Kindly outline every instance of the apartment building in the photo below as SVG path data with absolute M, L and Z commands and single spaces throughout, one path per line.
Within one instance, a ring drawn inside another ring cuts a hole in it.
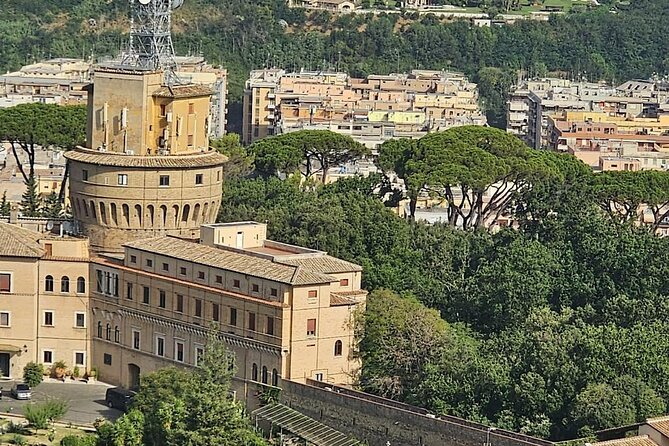
M 37 232 L 0 221 L 0 371 L 5 378 L 21 379 L 24 366 L 31 361 L 44 364 L 47 368 L 57 361 L 64 361 L 70 371 L 78 367 L 82 374 L 91 368 L 90 350 L 89 301 L 89 277 L 88 244 L 87 239 L 69 236 L 58 236 Z
M 84 88 L 90 81 L 90 75 L 91 63 L 80 59 L 62 58 L 57 58 L 24 66 L 20 70 L 0 76 L 0 107 L 7 107 L 25 103 L 39 102 L 44 103 L 52 103 L 64 105 L 81 104 L 86 103 L 86 93 Z
M 669 116 L 665 115 L 654 118 L 622 118 L 604 113 L 565 112 L 559 117 L 549 117 L 550 142 L 548 147 L 554 150 L 571 153 L 595 169 L 606 170 L 616 170 L 667 169 L 669 165 Z
M 249 144 L 264 137 L 301 130 L 324 129 L 347 135 L 374 150 L 386 140 L 399 137 L 418 138 L 431 131 L 438 131 L 461 125 L 485 125 L 486 120 L 478 104 L 478 92 L 476 84 L 469 82 L 463 74 L 428 70 L 414 70 L 409 74 L 371 75 L 364 79 L 353 78 L 344 73 L 332 72 L 308 72 L 288 73 L 281 69 L 253 70 L 247 83 L 244 97 L 243 142 Z
M 515 135 L 526 142 L 530 147 L 537 149 L 546 148 L 549 142 L 548 118 L 562 113 L 566 111 L 597 111 L 601 109 L 600 104 L 603 100 L 616 94 L 616 89 L 606 85 L 597 83 L 575 82 L 563 79 L 548 78 L 544 79 L 522 81 L 510 94 L 510 98 L 507 104 L 507 132 Z
M 266 238 L 266 225 L 253 222 L 203 225 L 199 243 L 168 236 L 125 243 L 123 257 L 101 256 L 91 263 L 91 273 L 96 282 L 92 291 L 93 361 L 99 365 L 100 379 L 130 387 L 136 386 L 141 373 L 170 365 L 197 365 L 210 329 L 216 330 L 219 336 L 236 355 L 237 391 L 243 391 L 245 381 L 277 386 L 282 378 L 302 382 L 307 378 L 334 383 L 349 384 L 359 363 L 350 357 L 354 344 L 352 322 L 357 309 L 364 305 L 366 292 L 360 289 L 361 267 L 317 251 L 272 241 Z

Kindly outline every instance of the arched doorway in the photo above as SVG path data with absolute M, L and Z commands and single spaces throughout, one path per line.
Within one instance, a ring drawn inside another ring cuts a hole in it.
M 135 364 L 131 363 L 128 366 L 128 389 L 138 389 L 140 382 L 140 367 Z

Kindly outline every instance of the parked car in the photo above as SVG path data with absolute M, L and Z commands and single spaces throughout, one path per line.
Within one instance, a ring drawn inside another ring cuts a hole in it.
M 11 393 L 13 397 L 19 400 L 30 400 L 32 395 L 30 386 L 24 383 L 17 383 L 12 386 Z
M 132 391 L 118 387 L 107 389 L 105 400 L 109 408 L 115 408 L 120 410 L 125 411 L 129 410 L 133 399 L 136 393 Z

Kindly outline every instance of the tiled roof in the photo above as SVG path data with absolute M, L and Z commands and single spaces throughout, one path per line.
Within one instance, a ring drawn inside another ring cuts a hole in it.
M 361 298 L 367 296 L 368 292 L 365 290 L 354 290 L 352 291 L 345 291 L 331 292 L 330 299 L 330 305 L 333 306 L 354 305 L 358 302 L 355 298 Z
M 43 256 L 45 252 L 38 242 L 40 234 L 36 232 L 3 222 L 0 222 L 0 257 L 18 257 L 39 258 Z
M 362 271 L 362 267 L 353 263 L 327 255 L 323 255 L 321 256 L 311 256 L 299 257 L 277 258 L 278 261 L 287 265 L 298 266 L 317 272 L 325 274 L 332 274 L 358 271 Z
M 629 437 L 618 439 L 600 442 L 592 443 L 592 446 L 659 446 L 654 442 L 646 435 L 641 435 L 639 436 Z
M 129 155 L 113 152 L 104 152 L 83 148 L 77 148 L 76 150 L 68 151 L 63 155 L 68 159 L 90 164 L 136 168 L 183 168 L 216 166 L 224 164 L 227 160 L 227 157 L 213 150 L 207 152 L 184 155 L 146 156 Z
M 331 276 L 312 271 L 302 267 L 298 267 L 277 263 L 267 259 L 256 257 L 183 240 L 173 237 L 166 236 L 157 238 L 138 240 L 127 243 L 124 246 L 171 257 L 211 267 L 223 269 L 292 285 L 303 285 L 329 283 L 338 280 Z
M 153 96 L 157 97 L 176 98 L 194 97 L 211 95 L 214 92 L 209 88 L 203 85 L 177 85 L 173 86 L 165 86 L 153 93 Z
M 669 437 L 669 417 L 660 417 L 648 419 L 645 424 L 647 424 L 660 433 L 665 437 Z

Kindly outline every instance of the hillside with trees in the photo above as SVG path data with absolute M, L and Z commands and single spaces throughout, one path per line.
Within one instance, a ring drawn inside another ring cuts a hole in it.
M 514 138 L 494 129 L 465 127 L 426 137 L 414 144 L 400 141 L 386 143 L 381 151 L 381 160 L 402 160 L 407 169 L 401 172 L 413 185 L 438 185 L 442 189 L 470 183 L 474 196 L 490 185 L 490 171 L 479 166 L 499 164 L 496 174 L 525 184 L 507 202 L 506 211 L 519 222 L 519 228 L 490 231 L 486 225 L 472 225 L 463 231 L 456 223 L 428 225 L 398 218 L 389 207 L 398 204 L 383 176 L 345 179 L 323 186 L 295 174 L 282 181 L 285 172 L 264 170 L 226 179 L 220 221 L 268 221 L 270 238 L 319 249 L 364 266 L 363 286 L 371 291 L 367 311 L 358 329 L 359 351 L 364 363 L 359 379 L 361 389 L 445 413 L 556 440 L 587 436 L 600 429 L 633 423 L 666 411 L 669 400 L 669 324 L 664 315 L 669 306 L 669 238 L 655 236 L 656 225 L 640 223 L 638 210 L 644 205 L 664 207 L 669 201 L 668 172 L 653 172 L 593 174 L 590 168 L 571 156 L 535 151 L 514 143 Z M 628 219 L 609 211 L 613 202 L 630 208 Z M 274 156 L 293 150 L 275 143 Z M 270 157 L 270 150 L 255 153 L 252 145 L 250 156 Z M 456 154 L 467 153 L 467 163 Z
M 202 54 L 212 63 L 221 64 L 229 70 L 232 102 L 239 101 L 249 70 L 271 65 L 289 69 L 335 67 L 357 76 L 410 70 L 414 68 L 462 70 L 478 82 L 490 122 L 502 127 L 504 102 L 508 88 L 515 80 L 518 69 L 540 75 L 554 70 L 571 77 L 620 81 L 669 72 L 669 59 L 665 53 L 669 43 L 669 9 L 659 0 L 634 0 L 611 11 L 609 6 L 552 17 L 548 22 L 522 21 L 512 25 L 489 28 L 474 27 L 463 21 L 448 22 L 431 15 L 418 17 L 415 13 L 331 16 L 323 12 L 307 14 L 304 10 L 288 8 L 283 0 L 261 0 L 254 2 L 238 0 L 188 0 L 175 16 L 175 43 L 179 54 Z M 98 57 L 118 53 L 126 41 L 128 4 L 126 0 L 6 0 L 0 3 L 0 31 L 4 37 L 0 50 L 0 70 L 15 69 L 26 63 L 51 56 Z

